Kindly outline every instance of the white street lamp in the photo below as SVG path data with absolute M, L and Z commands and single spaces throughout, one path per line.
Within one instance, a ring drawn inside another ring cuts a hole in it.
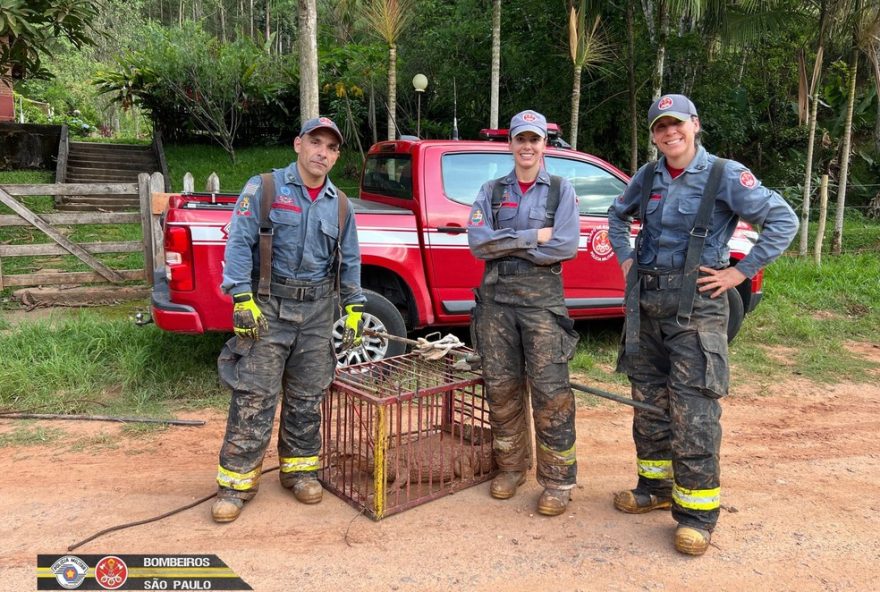
M 416 136 L 420 138 L 420 110 L 421 94 L 424 93 L 428 85 L 428 80 L 426 76 L 422 74 L 417 74 L 413 77 L 412 82 L 413 86 L 417 94 L 417 132 Z

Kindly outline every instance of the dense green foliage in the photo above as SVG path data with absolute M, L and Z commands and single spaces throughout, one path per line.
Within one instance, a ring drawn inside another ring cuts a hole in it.
M 98 28 L 114 34 L 97 38 L 96 48 L 85 51 L 69 47 L 68 55 L 89 55 L 81 63 L 63 56 L 50 65 L 64 85 L 21 88 L 33 99 L 46 100 L 69 87 L 68 113 L 76 104 L 85 122 L 116 132 L 121 111 L 106 104 L 114 96 L 120 108 L 143 108 L 170 137 L 219 141 L 229 150 L 256 142 L 287 145 L 299 124 L 296 3 L 291 0 L 271 0 L 252 4 L 223 0 L 171 3 L 158 0 L 104 0 Z M 768 2 L 676 2 L 667 45 L 663 92 L 685 92 L 693 97 L 700 111 L 706 147 L 715 152 L 745 162 L 769 185 L 790 188 L 786 194 L 796 205 L 803 179 L 808 130 L 798 123 L 798 54 L 804 53 L 804 71 L 811 72 L 818 36 L 819 4 L 777 0 Z M 491 39 L 491 4 L 485 0 L 416 0 L 409 24 L 398 39 L 397 123 L 400 134 L 415 133 L 417 96 L 408 83 L 416 73 L 426 74 L 430 84 L 421 99 L 421 130 L 424 137 L 450 137 L 455 119 L 462 138 L 472 138 L 488 124 Z M 648 149 L 644 115 L 650 101 L 657 42 L 654 14 L 661 2 L 642 2 L 634 8 L 634 52 L 629 55 L 624 5 L 589 1 L 590 16 L 601 15 L 600 35 L 612 56 L 582 78 L 578 147 L 629 169 L 630 135 L 627 68 L 634 67 L 640 161 Z M 364 17 L 365 0 L 322 0 L 318 2 L 320 110 L 338 120 L 351 148 L 364 148 L 384 135 L 387 52 Z M 505 0 L 502 4 L 501 121 L 524 107 L 537 108 L 566 130 L 570 123 L 572 74 L 566 27 L 570 0 Z M 814 176 L 828 172 L 835 186 L 847 104 L 847 69 L 856 10 L 838 13 L 826 41 L 822 71 Z M 877 55 L 876 32 L 873 45 L 865 44 L 857 79 L 848 205 L 863 206 L 880 190 L 880 131 L 874 69 L 865 56 Z M 98 79 L 110 93 L 89 101 L 98 90 L 81 88 Z M 207 124 L 197 111 L 211 100 L 215 108 Z M 876 19 L 876 9 L 861 4 L 864 17 Z

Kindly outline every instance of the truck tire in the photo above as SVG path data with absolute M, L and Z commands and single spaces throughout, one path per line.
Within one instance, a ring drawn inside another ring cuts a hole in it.
M 729 307 L 729 317 L 727 329 L 727 337 L 728 343 L 731 343 L 740 330 L 745 314 L 743 301 L 739 292 L 736 288 L 732 288 L 726 291 Z
M 402 342 L 373 336 L 363 335 L 362 340 L 363 346 L 342 351 L 342 342 L 345 314 L 335 322 L 333 329 L 333 339 L 337 360 L 337 365 L 341 367 L 360 363 L 377 361 L 386 358 L 403 354 L 406 350 L 406 344 Z M 405 323 L 402 315 L 390 301 L 381 295 L 370 290 L 363 290 L 367 299 L 363 316 L 364 328 L 378 332 L 405 338 L 407 334 Z

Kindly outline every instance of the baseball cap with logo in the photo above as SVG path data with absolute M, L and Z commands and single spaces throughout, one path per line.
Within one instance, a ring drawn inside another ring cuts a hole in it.
M 300 137 L 319 129 L 326 129 L 333 133 L 338 138 L 340 145 L 343 143 L 343 137 L 335 123 L 330 118 L 324 117 L 317 117 L 304 122 L 299 133 Z
M 541 114 L 531 110 L 525 110 L 513 116 L 511 120 L 509 132 L 510 137 L 512 138 L 521 133 L 526 132 L 532 132 L 544 138 L 547 138 L 547 127 L 546 118 Z
M 681 121 L 686 121 L 698 115 L 695 105 L 688 97 L 678 94 L 670 94 L 662 96 L 655 102 L 651 106 L 648 113 L 649 129 L 652 130 L 654 125 L 659 118 L 667 116 L 673 117 Z

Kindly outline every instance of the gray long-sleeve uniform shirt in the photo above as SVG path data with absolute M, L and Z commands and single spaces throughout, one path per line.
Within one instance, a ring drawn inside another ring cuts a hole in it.
M 661 270 L 677 270 L 683 267 L 691 232 L 711 167 L 717 157 L 700 146 L 694 158 L 681 175 L 673 180 L 666 166 L 665 156 L 659 159 L 652 179 L 647 178 L 646 164 L 637 172 L 624 192 L 609 208 L 609 238 L 620 263 L 634 256 L 630 241 L 631 216 L 638 214 L 644 183 L 651 183 L 651 195 L 645 215 L 642 245 L 637 260 L 639 267 Z M 729 260 L 728 243 L 740 218 L 761 228 L 758 240 L 748 255 L 737 264 L 737 269 L 747 277 L 752 277 L 781 254 L 788 246 L 798 230 L 797 216 L 781 195 L 767 188 L 743 165 L 731 160 L 725 168 L 716 198 L 709 231 L 702 254 L 701 265 L 716 268 L 727 267 Z
M 567 180 L 563 180 L 560 189 L 560 200 L 554 218 L 552 237 L 548 242 L 538 245 L 537 240 L 538 229 L 544 227 L 547 201 L 550 185 L 550 176 L 542 166 L 533 186 L 523 196 L 513 170 L 501 180 L 492 180 L 483 185 L 472 207 L 468 223 L 468 240 L 471 251 L 478 258 L 488 260 L 510 256 L 518 257 L 539 265 L 546 266 L 573 258 L 577 253 L 579 237 L 579 216 L 576 196 L 573 188 Z M 500 207 L 493 221 L 491 200 L 496 181 L 505 186 Z
M 298 173 L 297 164 L 293 162 L 285 168 L 273 171 L 277 194 L 274 198 L 269 215 L 274 231 L 272 265 L 273 274 L 282 278 L 318 282 L 336 273 L 332 266 L 337 240 L 340 235 L 341 265 L 340 273 L 341 299 L 343 305 L 366 301 L 360 286 L 360 256 L 354 212 L 349 206 L 345 221 L 338 221 L 338 191 L 329 178 L 313 203 Z M 259 235 L 262 182 L 260 176 L 254 176 L 246 184 L 235 205 L 225 250 L 225 262 L 221 290 L 232 295 L 252 291 L 252 280 L 259 271 Z

